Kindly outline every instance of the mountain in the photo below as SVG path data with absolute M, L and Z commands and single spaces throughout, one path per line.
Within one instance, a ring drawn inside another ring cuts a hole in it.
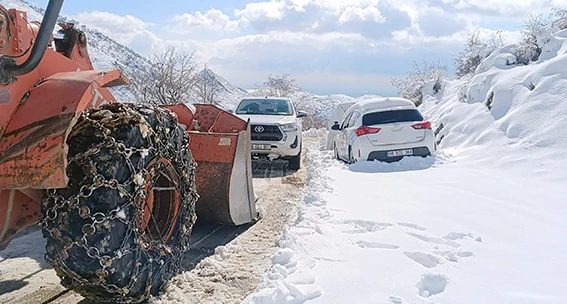
M 59 22 L 72 22 L 87 34 L 88 50 L 95 69 L 111 69 L 118 68 L 126 75 L 136 75 L 139 71 L 150 69 L 151 65 L 150 61 L 133 50 L 121 44 L 99 31 L 80 24 L 80 21 L 70 19 L 65 16 L 59 16 Z M 300 90 L 291 96 L 292 100 L 298 104 L 300 109 L 306 111 L 313 117 L 319 120 L 325 120 L 329 119 L 335 106 L 340 103 L 349 102 L 375 97 L 374 95 L 367 95 L 356 98 L 342 94 L 324 95 L 316 95 L 304 90 Z M 208 78 L 213 85 L 218 87 L 218 92 L 216 96 L 220 106 L 226 109 L 234 109 L 242 98 L 250 95 L 250 91 L 245 90 L 234 85 L 227 80 L 210 69 L 206 69 L 201 72 L 201 76 Z M 2 4 L 7 8 L 16 8 L 27 12 L 29 21 L 41 21 L 45 10 L 30 4 L 23 0 L 2 0 Z M 129 86 L 110 88 L 117 100 L 124 102 L 136 102 Z M 199 102 L 198 94 L 192 94 L 194 101 Z
M 240 100 L 250 94 L 245 90 L 241 88 L 234 85 L 224 78 L 218 74 L 217 74 L 209 68 L 205 68 L 200 72 L 198 73 L 197 77 L 204 78 L 207 83 L 209 87 L 214 87 L 217 93 L 215 95 L 215 100 L 219 102 L 222 107 L 226 109 L 232 109 L 234 110 Z M 194 98 L 195 100 L 199 100 L 198 95 L 195 93 Z
M 81 28 L 87 36 L 88 50 L 91 60 L 95 69 L 112 69 L 117 68 L 123 71 L 125 75 L 134 75 L 140 70 L 150 68 L 150 61 L 133 50 L 117 42 L 111 38 L 94 29 L 81 25 L 78 21 L 70 19 L 65 16 L 60 16 L 58 22 L 70 22 Z M 2 3 L 6 8 L 16 8 L 27 12 L 28 16 L 28 21 L 41 21 L 45 10 L 21 0 L 3 0 Z M 134 98 L 128 86 L 110 88 L 112 92 L 119 101 L 133 101 Z

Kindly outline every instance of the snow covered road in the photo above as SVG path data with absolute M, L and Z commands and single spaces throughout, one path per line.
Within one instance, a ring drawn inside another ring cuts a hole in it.
M 298 221 L 286 230 L 280 242 L 281 249 L 273 260 L 274 264 L 255 294 L 249 296 L 245 303 L 295 303 L 307 301 L 311 303 L 566 303 L 567 291 L 564 287 L 567 280 L 565 252 L 567 243 L 564 233 L 567 229 L 567 190 L 564 183 L 552 183 L 534 176 L 515 176 L 499 169 L 465 162 L 455 162 L 442 154 L 436 159 L 406 159 L 394 164 L 360 163 L 349 166 L 334 160 L 331 151 L 321 151 L 319 147 L 313 146 L 308 149 L 307 161 L 309 166 L 308 189 L 304 196 Z
M 446 155 L 442 151 L 436 159 L 409 158 L 393 164 L 361 163 L 349 166 L 332 158 L 332 151 L 321 150 L 325 143 L 324 134 L 311 134 L 305 145 L 305 168 L 298 174 L 283 178 L 255 179 L 258 192 L 266 198 L 261 207 L 266 217 L 226 245 L 217 249 L 208 257 L 199 260 L 197 266 L 177 277 L 162 297 L 153 299 L 152 303 L 242 303 L 367 303 L 566 303 L 567 291 L 564 286 L 567 281 L 565 252 L 567 240 L 562 233 L 567 230 L 567 187 L 559 175 L 517 175 L 523 165 L 519 163 L 514 171 Z M 0 302 L 50 303 L 77 303 L 83 299 L 72 292 L 65 292 L 53 271 L 43 261 L 44 242 L 39 231 L 17 239 L 1 256 L 0 265 Z M 535 164 L 526 163 L 524 172 Z

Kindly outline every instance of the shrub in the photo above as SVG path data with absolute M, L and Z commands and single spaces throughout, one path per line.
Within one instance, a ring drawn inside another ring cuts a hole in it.
M 480 37 L 480 32 L 477 30 L 471 33 L 470 33 L 465 44 L 465 49 L 454 59 L 456 66 L 456 76 L 461 77 L 473 73 L 482 61 L 482 60 L 486 58 L 495 50 L 503 46 L 504 44 L 500 31 L 490 35 L 487 40 Z
M 441 88 L 442 82 L 447 72 L 445 67 L 440 65 L 440 63 L 428 63 L 424 60 L 422 67 L 415 62 L 412 64 L 413 70 L 407 75 L 401 78 L 392 78 L 391 81 L 392 85 L 397 89 L 399 96 L 413 101 L 417 106 L 421 105 L 423 101 L 423 91 L 425 84 L 435 80 L 433 88 L 437 93 Z

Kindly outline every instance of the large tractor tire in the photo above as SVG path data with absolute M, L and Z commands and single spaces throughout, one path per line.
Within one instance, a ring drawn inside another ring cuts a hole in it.
M 89 110 L 80 115 L 67 140 L 69 148 L 67 173 L 69 180 L 67 188 L 47 191 L 42 206 L 44 218 L 41 224 L 43 233 L 47 240 L 45 260 L 53 266 L 63 285 L 96 302 L 129 303 L 143 301 L 160 292 L 168 281 L 179 271 L 184 254 L 189 248 L 189 238 L 196 219 L 195 204 L 198 197 L 195 190 L 194 178 L 195 166 L 189 146 L 189 137 L 179 124 L 175 115 L 164 109 L 114 103 Z

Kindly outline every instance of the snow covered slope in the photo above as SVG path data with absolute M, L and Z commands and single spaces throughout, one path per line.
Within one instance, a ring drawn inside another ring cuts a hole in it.
M 150 69 L 150 63 L 148 59 L 142 56 L 133 50 L 117 42 L 99 31 L 80 24 L 80 20 L 71 20 L 64 16 L 60 16 L 60 21 L 73 22 L 85 32 L 87 36 L 89 54 L 96 69 L 109 69 L 118 68 L 124 72 L 126 76 L 134 75 L 140 70 Z M 219 99 L 223 105 L 228 106 L 233 104 L 242 97 L 246 95 L 245 91 L 233 85 L 225 79 L 211 71 L 207 70 L 207 76 L 215 79 L 220 85 Z M 37 20 L 42 21 L 44 10 L 21 0 L 3 0 L 1 4 L 8 8 L 16 8 L 27 12 L 29 21 Z M 135 101 L 135 100 L 128 86 L 121 86 L 123 87 L 111 88 L 112 92 L 119 101 Z
M 421 108 L 439 130 L 438 139 L 442 141 L 439 147 L 447 153 L 453 154 L 456 159 L 500 165 L 524 175 L 543 174 L 553 172 L 561 174 L 561 170 L 567 170 L 567 133 L 565 128 L 567 122 L 567 29 L 556 33 L 544 47 L 540 60 L 527 66 L 516 65 L 514 56 L 509 51 L 514 46 L 506 46 L 485 59 L 478 68 L 476 74 L 465 79 L 445 82 L 444 90 L 436 95 L 428 91 Z M 518 164 L 532 164 L 527 167 Z
M 220 102 L 222 106 L 228 109 L 235 109 L 239 101 L 244 97 L 248 95 L 247 91 L 234 85 L 224 78 L 210 69 L 207 69 L 200 72 L 200 77 L 206 77 L 208 80 L 209 86 L 217 88 L 216 99 Z
M 149 61 L 144 57 L 107 36 L 96 30 L 80 25 L 76 20 L 70 20 L 64 16 L 59 17 L 59 22 L 72 22 L 81 27 L 87 36 L 89 54 L 95 69 L 108 69 L 119 68 L 127 75 L 132 75 L 136 74 L 138 70 L 149 68 Z M 6 8 L 16 8 L 27 12 L 29 21 L 41 21 L 43 17 L 44 9 L 31 5 L 24 1 L 20 0 L 3 0 L 2 3 Z M 133 96 L 127 86 L 111 88 L 112 92 L 119 101 L 133 101 Z
M 68 20 L 65 16 L 61 16 L 59 21 L 65 21 L 72 22 L 79 26 L 86 32 L 88 41 L 89 52 L 92 62 L 96 69 L 104 69 L 119 68 L 127 75 L 134 75 L 140 70 L 149 69 L 150 63 L 147 58 L 143 57 L 133 50 L 121 44 L 104 34 L 96 30 L 80 24 L 80 20 Z M 348 101 L 355 100 L 356 98 L 344 95 L 324 95 L 326 96 L 315 95 L 305 91 L 300 91 L 293 97 L 301 103 L 303 109 L 315 116 L 324 120 L 329 118 L 335 105 L 344 101 Z M 226 109 L 234 109 L 242 98 L 248 95 L 248 92 L 234 85 L 224 78 L 210 70 L 205 71 L 207 77 L 213 78 L 219 84 L 220 90 L 217 96 L 221 106 Z M 1 4 L 8 8 L 16 8 L 28 12 L 28 19 L 41 21 L 44 12 L 44 8 L 39 8 L 30 4 L 23 0 L 3 0 Z M 124 86 L 110 89 L 119 101 L 135 101 L 133 96 L 128 86 Z M 364 99 L 372 96 L 363 96 L 358 99 Z M 193 98 L 198 102 L 196 93 Z

